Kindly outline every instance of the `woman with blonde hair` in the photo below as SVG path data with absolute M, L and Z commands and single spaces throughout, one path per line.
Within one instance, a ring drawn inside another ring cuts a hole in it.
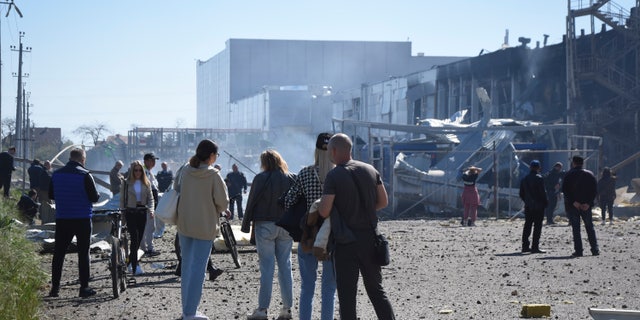
M 330 259 L 325 259 L 321 262 L 322 266 L 321 287 L 321 312 L 320 317 L 312 317 L 314 296 L 318 266 L 318 260 L 311 250 L 306 250 L 301 241 L 297 250 L 299 272 L 301 280 L 299 306 L 299 320 L 319 319 L 324 320 L 334 319 L 336 283 L 333 264 Z M 293 207 L 303 196 L 306 201 L 308 213 L 314 201 L 321 199 L 324 181 L 328 172 L 336 166 L 330 160 L 330 156 L 327 146 L 332 134 L 322 133 L 317 136 L 314 153 L 314 164 L 301 169 L 295 182 L 289 190 L 285 199 L 285 207 Z M 323 228 L 329 227 L 330 223 L 326 220 L 322 224 Z M 322 249 L 326 249 L 326 243 L 323 243 Z M 320 231 L 317 236 L 320 237 Z
M 197 311 L 201 297 L 207 263 L 213 243 L 219 232 L 219 219 L 220 213 L 226 210 L 229 202 L 226 185 L 218 170 L 214 168 L 213 164 L 219 156 L 217 144 L 211 140 L 205 139 L 198 144 L 195 155 L 190 158 L 189 163 L 181 168 L 174 181 L 178 182 L 175 189 L 180 192 L 180 200 L 178 206 L 177 226 L 181 252 L 181 277 L 182 319 L 210 319 Z
M 249 233 L 252 220 L 255 224 L 256 249 L 259 257 L 260 281 L 258 308 L 251 314 L 246 319 L 268 319 L 267 314 L 271 298 L 274 271 L 276 261 L 278 265 L 278 277 L 281 294 L 282 306 L 278 319 L 291 319 L 291 309 L 293 301 L 291 254 L 293 240 L 286 230 L 276 225 L 276 221 L 280 220 L 284 213 L 284 209 L 278 203 L 278 198 L 288 190 L 291 184 L 295 182 L 295 178 L 289 173 L 287 164 L 278 152 L 274 150 L 265 150 L 260 157 L 262 172 L 255 176 L 252 184 L 247 203 L 246 210 L 242 223 L 242 232 Z
M 130 237 L 130 249 L 129 260 L 133 273 L 137 275 L 144 273 L 138 263 L 138 257 L 137 253 L 144 233 L 148 211 L 153 218 L 154 210 L 154 200 L 152 194 L 150 182 L 144 172 L 143 164 L 139 161 L 135 161 L 130 164 L 129 174 L 122 187 L 122 194 L 120 198 L 120 208 L 124 208 L 124 215 Z

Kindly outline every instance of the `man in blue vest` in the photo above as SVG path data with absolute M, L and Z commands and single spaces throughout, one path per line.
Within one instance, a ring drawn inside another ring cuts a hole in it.
M 52 285 L 49 296 L 56 298 L 59 294 L 60 282 L 63 264 L 66 251 L 74 236 L 77 238 L 79 277 L 80 275 L 80 287 L 79 296 L 84 298 L 95 295 L 96 291 L 88 286 L 90 271 L 90 262 L 89 249 L 92 230 L 92 203 L 98 202 L 99 194 L 96 189 L 94 178 L 85 167 L 86 154 L 84 150 L 79 148 L 74 148 L 70 153 L 70 157 L 67 164 L 53 173 L 49 189 L 49 197 L 56 202 L 56 222 L 54 254 L 52 262 Z

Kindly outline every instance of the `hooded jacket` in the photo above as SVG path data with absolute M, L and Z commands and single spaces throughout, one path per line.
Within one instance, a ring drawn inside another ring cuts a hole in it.
M 227 189 L 223 179 L 218 170 L 203 163 L 199 168 L 194 168 L 187 164 L 180 169 L 176 175 L 175 183 L 175 189 L 180 192 L 180 196 L 177 211 L 178 211 L 177 226 L 178 232 L 189 237 L 202 240 L 213 240 L 217 237 L 219 228 L 219 215 L 227 209 L 229 201 Z

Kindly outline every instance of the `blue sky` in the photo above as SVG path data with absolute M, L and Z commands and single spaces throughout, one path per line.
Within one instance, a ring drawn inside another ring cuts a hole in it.
M 33 49 L 24 55 L 23 73 L 29 73 L 25 89 L 30 92 L 31 118 L 37 126 L 61 127 L 64 136 L 80 143 L 72 131 L 80 126 L 104 123 L 115 133 L 127 134 L 132 125 L 148 127 L 194 127 L 196 106 L 195 67 L 197 59 L 206 60 L 224 49 L 226 40 L 230 38 L 378 41 L 412 41 L 413 54 L 424 51 L 425 55 L 475 56 L 483 49 L 490 51 L 499 50 L 507 28 L 511 47 L 518 45 L 517 37 L 524 36 L 542 42 L 544 33 L 550 35 L 548 43 L 559 43 L 565 31 L 566 0 L 423 1 L 399 1 L 356 0 L 352 1 L 216 1 L 212 0 L 176 1 L 141 0 L 131 1 L 36 1 L 14 0 L 25 17 L 19 18 L 13 9 L 6 18 L 7 5 L 1 5 L 2 43 L 2 118 L 15 117 L 16 80 L 18 54 L 10 49 L 11 45 L 18 46 L 18 31 L 26 32 L 22 42 Z M 619 4 L 628 8 L 636 1 L 618 0 Z

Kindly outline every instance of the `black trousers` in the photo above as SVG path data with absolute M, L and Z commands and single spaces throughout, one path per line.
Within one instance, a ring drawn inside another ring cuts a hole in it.
M 353 231 L 357 239 L 355 242 L 348 244 L 336 244 L 334 252 L 334 264 L 339 302 L 340 316 L 342 320 L 353 320 L 357 319 L 356 309 L 357 285 L 360 273 L 362 274 L 364 286 L 378 318 L 384 320 L 395 319 L 394 312 L 390 302 L 382 285 L 381 267 L 374 262 L 374 241 L 375 233 L 371 230 Z
M 127 222 L 127 227 L 130 237 L 130 242 L 129 261 L 132 267 L 132 274 L 137 270 L 138 262 L 138 255 L 137 253 L 141 243 L 144 233 L 146 223 L 147 219 L 147 215 L 146 210 L 125 210 L 125 218 Z
M 0 184 L 3 189 L 4 197 L 8 199 L 9 195 L 11 184 L 11 174 L 0 174 Z
M 71 243 L 74 236 L 77 238 L 79 276 L 81 288 L 87 288 L 90 274 L 90 258 L 89 254 L 90 238 L 92 230 L 92 222 L 90 218 L 84 219 L 56 219 L 54 254 L 52 261 L 52 288 L 59 289 L 64 259 L 68 247 Z
M 546 219 L 548 224 L 554 223 L 553 218 L 554 212 L 557 205 L 558 200 L 558 196 L 555 192 L 555 190 L 551 191 L 547 190 L 547 194 L 548 204 L 547 208 L 545 209 Z
M 580 229 L 580 220 L 584 221 L 585 228 L 590 245 L 592 254 L 599 252 L 595 230 L 593 223 L 592 217 L 592 213 L 591 208 L 586 211 L 582 211 L 568 205 L 564 205 L 566 210 L 571 224 L 573 237 L 574 247 L 575 252 L 581 254 L 583 253 L 583 247 Z
M 525 223 L 523 228 L 522 241 L 522 248 L 525 249 L 529 248 L 530 243 L 529 240 L 529 236 L 531 235 L 532 227 L 533 225 L 533 235 L 531 245 L 531 250 L 539 250 L 539 242 L 541 235 L 542 226 L 544 218 L 544 210 L 533 210 L 525 207 Z
M 229 199 L 229 209 L 231 213 L 231 215 L 230 219 L 234 219 L 234 206 L 237 206 L 238 216 L 239 220 L 243 218 L 243 213 L 242 204 L 243 200 L 242 193 L 239 194 Z

